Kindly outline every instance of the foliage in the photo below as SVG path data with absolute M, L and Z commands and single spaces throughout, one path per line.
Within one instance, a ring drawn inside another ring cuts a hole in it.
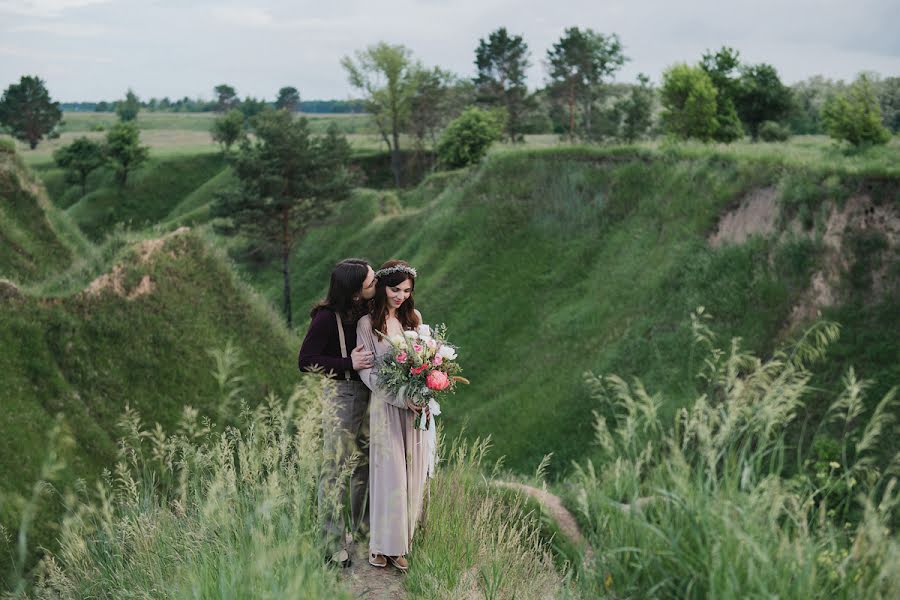
M 528 46 L 521 35 L 510 36 L 505 27 L 500 27 L 489 35 L 487 39 L 481 38 L 475 53 L 475 64 L 478 72 L 474 80 L 478 101 L 489 106 L 503 106 L 507 112 L 506 135 L 509 140 L 514 142 L 522 140 L 523 120 L 528 108 L 528 92 L 526 82 L 526 73 L 530 63 Z
M 297 89 L 291 86 L 287 86 L 279 89 L 278 95 L 274 105 L 278 109 L 283 109 L 289 112 L 295 112 L 300 104 L 300 95 Z
M 137 119 L 141 104 L 139 99 L 133 91 L 129 88 L 127 91 L 125 99 L 117 102 L 116 101 L 115 110 L 121 122 L 126 122 L 133 121 Z
M 900 76 L 886 78 L 880 82 L 879 87 L 880 108 L 883 116 L 885 126 L 895 134 L 900 133 Z
M 774 121 L 764 121 L 760 126 L 758 132 L 758 137 L 766 142 L 782 142 L 788 140 L 790 137 L 790 129 L 783 125 Z
M 325 137 L 311 137 L 306 118 L 295 120 L 289 112 L 269 110 L 259 115 L 254 122 L 255 137 L 253 141 L 244 140 L 234 161 L 234 171 L 240 181 L 239 189 L 220 195 L 213 208 L 213 215 L 227 219 L 227 223 L 219 227 L 219 231 L 229 234 L 239 233 L 255 241 L 259 248 L 265 251 L 275 250 L 281 259 L 283 276 L 283 307 L 288 326 L 292 327 L 291 291 L 288 259 L 296 243 L 312 225 L 319 222 L 331 213 L 334 202 L 346 198 L 352 186 L 349 169 L 350 148 L 347 141 L 332 128 Z
M 668 132 L 679 138 L 694 138 L 704 141 L 713 139 L 718 129 L 717 112 L 717 91 L 710 78 L 702 68 L 679 64 L 671 67 L 664 72 L 661 93 L 661 101 L 664 110 L 662 118 Z
M 443 134 L 438 147 L 438 154 L 441 162 L 451 168 L 457 168 L 476 163 L 484 157 L 492 143 L 501 139 L 503 134 L 503 121 L 496 113 L 473 107 L 469 107 L 459 117 L 450 123 Z
M 109 159 L 115 165 L 119 187 L 125 187 L 129 172 L 136 168 L 148 158 L 149 150 L 146 146 L 140 145 L 140 134 L 137 125 L 133 122 L 120 122 L 115 125 L 107 132 L 106 141 L 106 152 Z
M 0 98 L 0 124 L 6 127 L 14 137 L 28 143 L 30 148 L 34 149 L 42 138 L 52 132 L 59 123 L 62 115 L 58 102 L 52 101 L 42 79 L 30 76 L 21 76 L 19 83 L 10 84 Z
M 230 152 L 231 147 L 236 143 L 240 141 L 244 134 L 245 117 L 243 111 L 236 109 L 231 109 L 225 114 L 215 119 L 212 124 L 211 133 L 213 140 L 219 143 L 226 153 Z
M 54 153 L 54 161 L 61 167 L 66 170 L 69 178 L 78 182 L 81 188 L 81 195 L 86 195 L 86 183 L 89 174 L 103 166 L 107 162 L 104 145 L 100 143 L 81 135 L 68 145 L 58 148 Z
M 238 110 L 241 112 L 245 119 L 249 120 L 258 115 L 269 108 L 269 106 L 265 100 L 253 98 L 248 96 L 238 104 Z
M 774 67 L 765 63 L 742 67 L 738 91 L 735 103 L 738 113 L 754 139 L 758 139 L 760 126 L 766 121 L 779 121 L 787 115 L 792 103 L 791 90 L 782 83 Z
M 894 393 L 890 393 L 866 416 L 858 383 L 849 372 L 845 389 L 830 405 L 838 421 L 855 424 L 836 445 L 845 451 L 817 470 L 824 478 L 785 474 L 791 462 L 803 462 L 807 451 L 790 445 L 790 425 L 800 417 L 812 393 L 810 366 L 821 359 L 838 334 L 834 324 L 818 324 L 802 340 L 764 360 L 742 350 L 739 339 L 720 349 L 708 325 L 708 317 L 701 307 L 691 318 L 701 391 L 690 405 L 678 411 L 668 425 L 660 415 L 667 398 L 650 392 L 637 380 L 630 384 L 619 377 L 586 375 L 587 384 L 599 405 L 595 415 L 595 441 L 603 454 L 599 468 L 590 460 L 577 469 L 575 500 L 599 555 L 593 575 L 582 579 L 584 594 L 599 597 L 706 597 L 891 598 L 900 587 L 900 549 L 891 530 L 898 506 L 896 477 L 874 467 L 873 450 L 889 431 Z M 845 486 L 855 486 L 859 518 L 848 523 Z M 811 453 L 821 462 L 822 443 Z
M 845 94 L 838 94 L 829 99 L 823 107 L 823 121 L 830 137 L 842 141 L 846 141 L 855 147 L 884 144 L 890 140 L 890 132 L 883 126 L 880 108 L 871 82 L 867 75 L 861 75 L 848 90 Z
M 619 102 L 618 107 L 622 115 L 621 136 L 626 142 L 633 142 L 646 135 L 651 126 L 655 93 L 647 76 L 639 73 L 637 85 L 633 85 L 630 89 L 629 95 Z
M 414 93 L 410 102 L 410 117 L 407 127 L 414 140 L 415 149 L 419 152 L 425 152 L 427 145 L 436 150 L 438 134 L 458 110 L 457 106 L 462 103 L 461 90 L 453 75 L 449 72 L 436 67 L 430 70 L 422 69 L 415 73 Z
M 233 86 L 226 84 L 222 84 L 215 86 L 214 90 L 217 100 L 214 108 L 218 112 L 226 112 L 233 108 L 237 108 L 240 103 L 236 90 Z
M 717 112 L 714 139 L 719 142 L 730 143 L 743 137 L 743 130 L 735 104 L 739 96 L 740 84 L 737 74 L 740 67 L 739 52 L 729 47 L 723 47 L 714 54 L 708 51 L 703 55 L 699 66 L 709 75 L 711 81 L 717 92 L 716 99 Z
M 581 122 L 577 132 L 583 137 L 590 137 L 592 129 L 592 116 L 594 104 L 598 98 L 605 80 L 619 70 L 626 60 L 621 42 L 617 34 L 605 35 L 588 28 L 583 31 L 577 27 L 571 27 L 566 29 L 560 39 L 547 52 L 547 61 L 549 69 L 550 85 L 558 97 L 563 99 L 567 106 L 569 115 L 569 138 L 574 139 L 576 135 L 575 115 L 576 103 L 580 103 L 581 115 Z

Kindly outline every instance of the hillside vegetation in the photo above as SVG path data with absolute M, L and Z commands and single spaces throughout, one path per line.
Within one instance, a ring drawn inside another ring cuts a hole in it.
M 516 471 L 529 471 L 551 451 L 556 471 L 567 470 L 570 462 L 594 451 L 592 411 L 596 408 L 581 379 L 585 370 L 641 377 L 649 388 L 666 391 L 669 402 L 661 408 L 669 415 L 697 392 L 689 314 L 704 305 L 722 338 L 740 336 L 746 349 L 764 355 L 799 333 L 820 314 L 841 324 L 842 336 L 814 371 L 817 385 L 833 387 L 852 363 L 861 377 L 875 379 L 873 398 L 900 381 L 900 346 L 893 332 L 900 330 L 900 306 L 897 301 L 898 181 L 897 176 L 715 151 L 570 148 L 496 153 L 478 169 L 434 175 L 415 190 L 404 193 L 361 191 L 342 209 L 334 224 L 313 231 L 297 251 L 292 267 L 301 308 L 321 297 L 330 267 L 341 257 L 361 255 L 376 263 L 392 257 L 405 258 L 418 268 L 417 303 L 428 322 L 447 322 L 473 384 L 447 403 L 443 419 L 451 434 L 464 429 L 470 436 L 492 435 L 498 451 Z M 275 270 L 256 271 L 249 265 L 255 285 L 276 302 L 281 283 Z

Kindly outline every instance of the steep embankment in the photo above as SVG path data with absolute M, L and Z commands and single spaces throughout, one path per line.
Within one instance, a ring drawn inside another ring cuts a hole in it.
M 462 361 L 473 384 L 445 405 L 444 421 L 451 436 L 464 428 L 469 436 L 490 436 L 511 467 L 530 472 L 545 453 L 553 452 L 556 470 L 591 452 L 593 405 L 581 381 L 584 370 L 641 377 L 647 385 L 677 399 L 691 398 L 695 391 L 689 313 L 701 304 L 713 315 L 715 328 L 723 337 L 740 336 L 747 347 L 762 354 L 794 335 L 817 313 L 843 324 L 843 336 L 820 371 L 818 384 L 833 385 L 851 363 L 862 376 L 877 378 L 872 399 L 899 381 L 897 331 L 899 327 L 897 245 L 898 179 L 809 170 L 771 160 L 722 156 L 710 151 L 694 156 L 634 150 L 573 149 L 498 153 L 476 170 L 436 175 L 408 194 L 361 191 L 343 207 L 334 224 L 312 232 L 298 249 L 293 263 L 297 314 L 322 293 L 331 265 L 344 256 L 364 256 L 376 263 L 392 257 L 407 258 L 421 272 L 415 297 L 428 322 L 447 322 L 452 338 L 462 346 Z M 280 274 L 273 270 L 255 273 L 256 284 L 276 302 L 280 297 Z
M 240 281 L 226 260 L 201 235 L 182 229 L 157 239 L 120 238 L 108 249 L 95 249 L 94 260 L 113 253 L 101 276 L 87 276 L 75 290 L 51 297 L 39 295 L 40 282 L 26 287 L 14 281 L 0 280 L 0 464 L 0 522 L 14 531 L 19 512 L 13 496 L 29 494 L 45 455 L 47 435 L 57 415 L 61 415 L 76 444 L 67 457 L 66 479 L 92 479 L 115 461 L 118 432 L 116 424 L 127 404 L 137 411 L 145 423 L 159 422 L 167 432 L 174 432 L 187 404 L 204 414 L 227 419 L 237 406 L 222 406 L 222 394 L 211 372 L 215 363 L 208 350 L 224 348 L 231 341 L 241 350 L 244 397 L 252 405 L 270 391 L 285 395 L 296 381 L 295 355 L 297 344 L 280 320 L 246 284 Z M 40 211 L 19 211 L 20 204 L 8 202 L 5 190 L 28 175 L 19 169 L 0 172 L 4 193 L 2 203 L 5 213 L 15 212 L 18 223 L 42 223 L 46 215 Z M 89 271 L 76 266 L 54 278 L 64 278 L 69 289 Z M 48 233 L 47 246 L 34 246 L 37 259 L 44 260 L 44 249 L 61 245 Z M 38 543 L 50 543 L 49 531 L 38 531 Z

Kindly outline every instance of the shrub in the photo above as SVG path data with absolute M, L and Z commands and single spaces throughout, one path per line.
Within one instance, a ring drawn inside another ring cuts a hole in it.
M 460 116 L 449 124 L 438 145 L 438 155 L 441 163 L 452 168 L 458 168 L 476 163 L 484 157 L 492 143 L 501 139 L 503 135 L 503 121 L 496 113 L 472 107 L 463 112 Z
M 774 121 L 764 121 L 759 128 L 759 136 L 763 141 L 770 142 L 778 142 L 787 141 L 790 137 L 790 131 L 786 126 Z
M 885 144 L 890 140 L 890 132 L 882 123 L 882 117 L 878 99 L 871 83 L 865 75 L 861 75 L 850 88 L 846 94 L 835 95 L 826 102 L 823 108 L 823 120 L 828 135 L 840 141 L 846 141 L 855 147 Z
M 663 74 L 663 81 L 661 89 L 661 101 L 664 109 L 662 118 L 668 133 L 680 138 L 694 138 L 704 141 L 712 140 L 717 130 L 717 91 L 708 74 L 699 67 L 692 67 L 685 64 L 678 64 L 666 70 Z

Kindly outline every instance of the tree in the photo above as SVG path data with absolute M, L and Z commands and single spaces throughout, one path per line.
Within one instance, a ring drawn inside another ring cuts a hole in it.
M 214 141 L 218 142 L 222 146 L 225 153 L 229 152 L 232 146 L 240 140 L 244 133 L 245 116 L 239 109 L 231 109 L 224 115 L 216 118 L 213 122 L 211 130 L 211 135 Z
M 226 112 L 231 109 L 236 107 L 240 102 L 234 87 L 226 84 L 220 84 L 213 89 L 217 97 L 216 107 L 215 108 L 216 112 Z M 183 99 L 189 101 L 189 98 Z
M 885 126 L 894 133 L 900 132 L 900 77 L 889 77 L 880 82 L 878 93 L 880 101 L 880 106 Z
M 661 92 L 661 101 L 664 109 L 662 119 L 669 133 L 680 138 L 695 138 L 705 141 L 713 139 L 718 126 L 716 115 L 717 107 L 716 103 L 717 91 L 708 74 L 701 67 L 692 67 L 685 64 L 677 64 L 664 71 Z
M 351 189 L 349 170 L 350 146 L 332 123 L 326 136 L 314 137 L 310 135 L 307 118 L 295 119 L 286 111 L 267 110 L 254 118 L 255 140 L 244 139 L 232 164 L 240 183 L 237 189 L 220 195 L 213 203 L 212 215 L 226 220 L 217 226 L 218 231 L 230 235 L 240 233 L 252 240 L 262 249 L 278 253 L 281 259 L 283 282 L 283 307 L 288 326 L 292 328 L 291 290 L 289 260 L 292 250 L 309 228 L 331 214 L 334 203 L 347 197 Z
M 488 111 L 475 107 L 469 107 L 459 117 L 450 123 L 443 134 L 438 147 L 438 154 L 442 163 L 452 168 L 458 168 L 477 163 L 487 152 L 492 143 L 503 138 L 504 127 L 503 118 L 495 111 Z
M 107 158 L 102 144 L 83 136 L 74 140 L 71 144 L 58 148 L 53 155 L 55 162 L 61 167 L 67 170 L 69 178 L 76 181 L 80 184 L 82 197 L 86 194 L 86 182 L 89 174 L 106 163 Z
M 877 97 L 869 77 L 862 74 L 844 94 L 838 94 L 830 98 L 823 107 L 823 121 L 829 136 L 838 140 L 844 140 L 857 147 L 870 145 L 885 144 L 890 140 L 890 132 L 884 127 Z
M 42 138 L 53 130 L 61 120 L 62 114 L 58 103 L 51 100 L 43 81 L 39 77 L 22 76 L 18 84 L 11 84 L 0 98 L 0 123 L 6 127 L 15 138 L 28 143 L 30 148 L 34 149 Z
M 269 105 L 263 100 L 247 96 L 242 102 L 241 101 L 238 107 L 240 111 L 247 120 L 251 119 L 269 108 Z
M 729 47 L 723 47 L 714 54 L 708 51 L 702 57 L 700 67 L 706 72 L 717 92 L 716 97 L 716 129 L 713 135 L 714 139 L 721 142 L 728 143 L 742 138 L 744 134 L 743 128 L 737 111 L 736 104 L 740 88 L 738 76 L 740 65 L 739 52 Z
M 421 69 L 415 73 L 414 92 L 410 102 L 410 116 L 407 129 L 413 140 L 417 153 L 424 153 L 428 146 L 432 147 L 432 152 L 436 151 L 439 132 L 446 126 L 448 121 L 459 112 L 454 106 L 458 91 L 455 87 L 455 79 L 453 74 L 438 67 L 429 70 Z
M 487 41 L 480 38 L 475 60 L 477 75 L 474 80 L 478 101 L 491 106 L 503 106 L 507 113 L 506 136 L 513 142 L 521 140 L 524 116 L 528 108 L 528 90 L 525 82 L 526 72 L 529 66 L 529 54 L 528 46 L 520 35 L 510 36 L 504 26 L 489 34 Z
M 411 51 L 403 45 L 391 45 L 381 42 L 357 52 L 355 60 L 346 55 L 342 60 L 342 65 L 347 72 L 350 84 L 365 93 L 368 109 L 373 116 L 380 133 L 391 153 L 391 165 L 396 187 L 400 186 L 401 165 L 400 144 L 400 134 L 406 126 L 410 115 L 412 99 L 415 93 L 416 75 L 422 68 L 419 62 L 413 60 Z
M 125 99 L 116 103 L 116 112 L 120 120 L 124 122 L 136 120 L 140 109 L 140 100 L 130 88 L 127 91 Z
M 138 166 L 148 158 L 148 147 L 140 145 L 139 130 L 134 121 L 120 122 L 111 127 L 107 133 L 106 144 L 107 156 L 116 168 L 119 185 L 124 187 L 126 183 L 129 172 Z
M 569 119 L 569 135 L 572 140 L 576 134 L 575 118 L 576 104 L 580 102 L 582 115 L 581 131 L 589 136 L 592 129 L 591 121 L 593 105 L 599 95 L 604 78 L 609 77 L 619 69 L 627 59 L 623 53 L 623 48 L 617 34 L 606 36 L 590 29 L 580 30 L 577 26 L 566 29 L 559 41 L 548 50 L 547 59 L 550 70 L 551 87 L 564 99 L 568 107 Z
M 621 137 L 628 142 L 632 142 L 644 136 L 649 129 L 652 121 L 652 113 L 654 97 L 654 92 L 649 79 L 645 74 L 638 74 L 638 85 L 632 86 L 629 96 L 619 103 L 619 110 L 623 117 Z
M 286 110 L 291 113 L 296 111 L 301 101 L 300 94 L 296 88 L 288 86 L 289 87 L 283 87 L 279 90 L 275 105 L 276 108 Z
M 782 83 L 774 67 L 766 63 L 742 67 L 735 105 L 742 121 L 746 124 L 749 131 L 754 140 L 758 139 L 760 125 L 766 121 L 779 122 L 786 117 L 792 104 L 791 90 Z

